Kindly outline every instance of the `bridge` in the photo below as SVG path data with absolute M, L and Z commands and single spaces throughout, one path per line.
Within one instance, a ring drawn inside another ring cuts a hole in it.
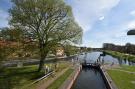
M 91 51 L 98 51 L 102 52 L 103 50 L 103 48 L 91 48 Z
M 100 63 L 81 63 L 83 69 L 84 68 L 100 68 Z
M 100 56 L 97 58 L 98 59 L 93 62 L 87 62 L 86 57 L 87 59 L 87 52 L 84 57 L 84 61 L 81 63 L 80 63 L 82 66 L 82 68 L 91 68 L 89 67 L 98 68 L 99 69 L 101 65 L 104 61 L 103 59 L 101 62 L 101 57 L 106 55 L 105 54 L 104 51 L 101 55 L 100 53 Z M 100 50 L 101 50 L 101 49 L 100 48 Z

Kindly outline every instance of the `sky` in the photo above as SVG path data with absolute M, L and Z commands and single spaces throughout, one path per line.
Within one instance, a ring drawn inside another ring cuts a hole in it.
M 83 46 L 92 47 L 98 47 L 96 48 L 102 47 L 102 44 L 105 43 L 113 43 L 119 45 L 123 45 L 127 43 L 130 43 L 135 44 L 135 36 L 128 36 L 126 35 L 128 30 L 134 28 L 135 28 L 135 0 L 65 0 L 66 3 L 72 7 L 73 14 L 76 21 L 82 28 L 83 30 L 83 41 L 81 45 Z M 11 4 L 10 0 L 0 0 L 0 27 L 4 27 L 9 26 L 8 23 L 9 16 L 8 11 L 9 8 L 11 8 Z

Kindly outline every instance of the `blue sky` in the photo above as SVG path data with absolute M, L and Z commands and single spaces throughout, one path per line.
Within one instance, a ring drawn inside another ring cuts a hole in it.
M 82 28 L 84 32 L 83 35 L 83 46 L 96 47 L 102 47 L 102 44 L 105 43 L 113 43 L 121 45 L 125 45 L 124 44 L 129 42 L 135 44 L 135 36 L 127 36 L 126 34 L 129 29 L 135 28 L 135 0 L 66 0 L 66 4 L 67 2 L 72 8 L 75 19 Z M 9 0 L 0 0 L 0 27 L 3 27 L 8 26 L 8 20 L 9 16 L 8 14 L 8 10 L 11 6 L 11 4 Z

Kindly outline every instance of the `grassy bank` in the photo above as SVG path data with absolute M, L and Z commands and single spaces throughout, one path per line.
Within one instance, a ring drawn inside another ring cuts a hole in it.
M 7 68 L 3 71 L 4 72 L 0 74 L 0 89 L 22 89 L 20 88 L 25 87 L 32 83 L 34 81 L 43 76 L 44 76 L 44 71 L 38 72 L 37 73 L 38 66 L 34 65 L 32 66 L 25 66 L 21 68 L 13 67 Z M 61 71 L 69 66 L 69 63 L 65 62 L 61 62 L 63 63 L 57 63 L 57 66 L 56 73 Z M 38 83 L 34 84 L 28 87 L 28 89 L 35 89 L 36 85 L 38 85 Z
M 36 72 L 38 67 L 39 66 L 25 66 L 27 67 L 17 68 L 18 67 L 7 68 L 3 71 L 4 72 L 0 74 L 0 89 L 19 89 L 23 86 L 32 82 L 38 78 L 39 78 L 44 75 L 44 72 L 43 71 L 39 72 Z
M 134 89 L 135 87 L 135 74 L 133 74 L 121 71 L 117 70 L 109 70 L 107 71 L 109 75 L 110 75 L 112 79 L 116 84 L 119 89 Z M 128 66 L 124 66 L 120 68 L 122 69 L 120 70 L 125 70 L 131 72 L 133 72 L 135 69 L 135 67 L 134 66 L 130 67 Z
M 118 69 L 128 71 L 135 72 L 135 66 L 130 66 L 122 65 L 120 68 L 116 68 Z
M 53 82 L 47 89 L 57 89 L 61 86 L 62 82 L 63 84 L 64 82 L 69 76 L 73 71 L 73 69 L 68 69 L 65 73 Z
M 122 59 L 128 59 L 130 61 L 135 62 L 135 56 L 133 55 L 127 55 L 127 54 L 114 51 L 105 51 L 105 53 L 117 58 Z

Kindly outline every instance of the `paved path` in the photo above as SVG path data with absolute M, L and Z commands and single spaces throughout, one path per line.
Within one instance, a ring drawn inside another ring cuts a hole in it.
M 69 68 L 67 68 L 65 69 L 59 73 L 58 72 L 57 76 L 54 76 L 56 77 L 49 79 L 51 80 L 46 81 L 42 81 L 42 83 L 38 85 L 36 89 L 47 89 L 47 86 L 48 88 L 50 84 L 51 84 L 58 78 L 66 72 Z

